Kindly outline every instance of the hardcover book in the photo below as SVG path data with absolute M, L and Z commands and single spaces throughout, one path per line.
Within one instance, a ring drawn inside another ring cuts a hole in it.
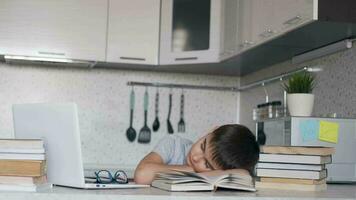
M 327 156 L 311 155 L 295 155 L 275 154 L 267 154 L 264 153 L 260 154 L 259 162 L 283 163 L 296 164 L 328 164 L 332 162 L 332 160 L 331 155 Z

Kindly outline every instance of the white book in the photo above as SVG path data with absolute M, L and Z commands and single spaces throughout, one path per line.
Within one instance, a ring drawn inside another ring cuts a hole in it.
M 10 185 L 29 186 L 33 186 L 47 183 L 47 177 L 45 176 L 35 177 L 31 177 L 13 176 L 0 176 L 0 186 L 3 185 Z
M 257 168 L 266 169 L 281 169 L 298 170 L 316 171 L 321 171 L 325 169 L 325 165 L 319 165 L 301 164 L 297 164 L 279 163 L 264 163 L 260 162 L 257 164 Z
M 0 153 L 22 153 L 29 154 L 27 153 L 34 154 L 43 154 L 45 153 L 45 149 L 43 148 L 1 148 L 0 146 Z
M 0 184 L 0 191 L 17 191 L 32 192 L 36 192 L 50 190 L 52 188 L 52 184 L 48 183 L 44 183 L 44 184 L 28 186 L 19 185 L 5 184 Z
M 325 191 L 327 188 L 327 184 L 310 185 L 296 184 L 282 183 L 264 182 L 256 182 L 256 188 L 259 189 L 266 189 L 281 190 L 285 190 L 304 191 Z
M 35 154 L 17 153 L 0 153 L 0 160 L 45 160 L 45 154 Z
M 331 160 L 331 156 L 322 156 L 314 155 L 316 156 L 310 155 L 296 155 L 276 154 L 260 154 L 259 161 L 259 162 L 263 162 L 282 163 L 287 163 L 292 164 L 290 163 L 303 164 L 326 164 L 331 163 L 332 159 Z
M 12 149 L 22 149 L 20 148 L 27 149 L 39 149 L 44 148 L 44 144 L 43 140 L 37 139 L 0 139 L 0 149 L 5 149 L 7 148 Z
M 228 174 L 220 176 L 211 177 L 203 176 L 202 174 L 191 172 L 175 171 L 165 173 L 159 173 L 154 180 L 151 185 L 157 188 L 169 191 L 211 191 L 217 188 L 224 188 L 236 190 L 251 191 L 256 191 L 253 180 L 250 176 L 246 175 L 238 174 Z
M 307 179 L 311 179 L 316 180 L 323 179 L 327 177 L 327 170 L 319 171 L 314 171 L 294 170 L 290 170 L 272 169 L 257 169 L 257 176 L 260 177 L 269 177 L 284 178 L 288 178 Z

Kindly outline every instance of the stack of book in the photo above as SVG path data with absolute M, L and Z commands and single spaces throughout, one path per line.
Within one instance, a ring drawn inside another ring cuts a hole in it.
M 335 153 L 335 149 L 328 147 L 296 147 L 274 146 L 263 146 L 261 149 L 260 159 L 257 168 L 257 175 L 260 179 L 256 183 L 256 188 L 293 190 L 310 191 L 321 191 L 326 190 L 327 186 L 326 184 L 327 174 L 326 164 L 332 163 L 332 154 Z
M 46 174 L 46 164 L 44 144 L 42 140 L 29 140 L 7 139 L 0 139 L 0 190 L 15 191 L 36 191 L 50 188 L 53 186 L 47 183 Z

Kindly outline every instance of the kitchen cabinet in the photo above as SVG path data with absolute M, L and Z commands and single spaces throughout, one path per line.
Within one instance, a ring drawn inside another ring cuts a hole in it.
M 314 20 L 317 20 L 316 12 L 317 14 L 317 0 L 274 0 L 274 7 L 276 11 L 273 20 L 275 24 L 275 28 L 277 32 L 283 33 L 296 28 L 306 23 L 308 23 Z
M 220 43 L 221 5 L 222 0 L 162 0 L 161 19 L 160 59 L 160 64 L 184 64 L 217 62 L 219 61 Z
M 255 45 L 255 42 L 252 37 L 252 21 L 253 15 L 252 11 L 253 11 L 252 5 L 253 7 L 252 1 L 254 0 L 240 0 L 238 13 L 239 13 L 238 23 L 240 28 L 240 30 L 238 33 L 238 40 L 237 44 L 239 51 L 240 52 L 241 52 Z
M 128 63 L 158 65 L 159 51 L 160 3 L 160 0 L 144 0 L 146 1 L 138 0 L 110 0 L 109 3 L 108 34 L 107 51 L 107 62 Z
M 222 3 L 222 12 L 221 31 L 220 54 L 220 60 L 224 60 L 234 56 L 237 54 L 240 47 L 237 45 L 239 41 L 239 34 L 241 30 L 239 22 L 239 11 L 240 1 L 238 0 L 223 0 Z
M 0 5 L 0 54 L 43 57 L 60 58 L 66 58 L 84 60 L 106 61 L 105 60 L 107 17 L 107 12 L 108 4 L 107 0 L 63 0 L 59 1 L 51 0 L 1 0 Z
M 314 13 L 316 9 L 316 0 L 267 0 L 269 1 L 261 0 L 240 0 L 240 26 L 242 30 L 240 34 L 239 44 L 241 47 L 240 52 L 275 38 L 283 34 L 315 19 Z

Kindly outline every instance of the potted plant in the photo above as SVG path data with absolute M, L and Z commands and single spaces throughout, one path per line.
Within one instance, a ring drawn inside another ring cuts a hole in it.
M 283 84 L 283 88 L 287 93 L 287 103 L 289 112 L 291 116 L 311 116 L 313 108 L 314 102 L 314 96 L 312 93 L 313 90 L 315 85 L 315 80 L 314 76 L 309 73 L 305 72 L 306 73 L 300 73 L 292 76 L 288 81 L 288 82 Z

